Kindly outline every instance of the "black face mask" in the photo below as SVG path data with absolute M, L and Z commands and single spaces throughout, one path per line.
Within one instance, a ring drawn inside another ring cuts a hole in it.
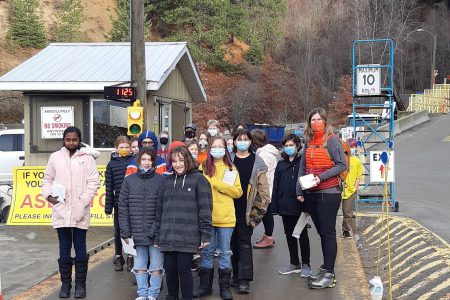
M 195 136 L 195 132 L 191 131 L 186 131 L 185 134 L 186 137 L 189 138 L 194 138 Z
M 160 139 L 160 143 L 163 145 L 167 145 L 169 140 L 167 137 L 161 137 Z

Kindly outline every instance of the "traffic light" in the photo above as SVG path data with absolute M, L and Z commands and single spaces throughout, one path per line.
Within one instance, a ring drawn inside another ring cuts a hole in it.
M 128 116 L 127 121 L 128 131 L 128 135 L 131 136 L 137 136 L 141 134 L 143 130 L 143 117 L 144 119 L 143 111 L 143 107 L 140 106 L 140 100 L 136 100 L 133 104 L 133 105 L 127 108 Z

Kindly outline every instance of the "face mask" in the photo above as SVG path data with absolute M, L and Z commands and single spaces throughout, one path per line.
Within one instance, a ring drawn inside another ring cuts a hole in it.
M 210 152 L 212 157 L 219 159 L 219 158 L 223 158 L 225 155 L 225 149 L 223 148 L 212 148 Z
M 226 147 L 228 148 L 227 149 L 229 153 L 232 153 L 234 149 L 232 148 L 235 148 L 231 145 Z
M 193 154 L 191 153 L 192 156 L 194 160 L 197 160 L 198 155 L 197 154 Z
M 287 146 L 289 147 L 284 147 L 284 149 L 285 153 L 289 156 L 291 156 L 295 155 L 297 151 L 295 146 Z
M 130 150 L 126 149 L 120 149 L 117 151 L 120 157 L 125 157 L 129 155 L 130 154 Z
M 351 153 L 352 155 L 356 155 L 357 153 L 357 149 L 355 148 L 351 148 Z
M 139 170 L 139 172 L 142 174 L 144 174 L 150 171 L 151 169 L 151 168 L 147 170 L 146 170 L 142 167 L 140 165 Z
M 218 130 L 216 129 L 208 129 L 208 131 L 212 137 L 216 136 L 218 134 Z
M 187 138 L 191 138 L 191 139 L 195 137 L 195 132 L 191 131 L 187 131 L 186 130 L 185 135 Z
M 236 146 L 239 151 L 244 152 L 242 151 L 247 151 L 250 145 L 250 142 L 248 141 L 236 141 Z
M 161 137 L 160 139 L 160 143 L 163 145 L 167 145 L 169 140 L 167 137 Z
M 203 149 L 205 149 L 207 146 L 208 142 L 204 140 L 200 140 L 202 141 L 199 141 L 199 147 Z
M 311 127 L 315 132 L 324 130 L 325 128 L 325 122 L 322 121 L 320 122 L 311 123 Z

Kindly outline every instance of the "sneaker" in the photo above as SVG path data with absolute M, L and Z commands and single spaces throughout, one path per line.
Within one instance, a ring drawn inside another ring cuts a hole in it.
M 352 237 L 351 233 L 349 231 L 345 230 L 343 232 L 343 237 L 347 239 L 351 239 Z
M 280 268 L 279 273 L 281 275 L 286 275 L 290 274 L 297 273 L 297 274 L 301 272 L 301 267 L 300 265 L 296 265 L 290 264 L 285 266 L 284 266 Z
M 248 280 L 239 280 L 238 293 L 241 294 L 249 294 L 250 292 L 250 284 Z
M 136 300 L 145 300 L 149 299 L 146 297 L 140 296 L 135 299 Z
M 314 289 L 332 288 L 336 286 L 335 274 L 331 272 L 327 271 L 321 273 L 321 275 L 317 279 L 313 280 L 308 283 L 309 288 Z
M 326 268 L 325 270 L 324 268 L 323 264 L 314 274 L 312 272 L 308 279 L 308 284 L 309 284 L 313 281 L 318 279 L 322 274 L 327 272 Z M 336 278 L 334 278 L 334 283 L 336 283 Z
M 311 269 L 309 265 L 307 264 L 302 264 L 300 275 L 301 278 L 306 278 L 310 277 L 311 273 Z
M 268 248 L 273 247 L 275 244 L 274 238 L 270 236 L 271 237 L 264 235 L 262 239 L 259 241 L 255 243 L 253 247 L 257 249 Z

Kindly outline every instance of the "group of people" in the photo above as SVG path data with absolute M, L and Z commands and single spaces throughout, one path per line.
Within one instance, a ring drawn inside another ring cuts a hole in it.
M 120 272 L 125 264 L 136 277 L 138 300 L 157 299 L 165 275 L 167 287 L 167 300 L 179 299 L 179 291 L 181 287 L 181 299 L 189 299 L 211 295 L 214 276 L 214 258 L 218 257 L 219 292 L 222 299 L 233 299 L 232 286 L 241 294 L 250 294 L 253 277 L 253 248 L 274 247 L 274 213 L 281 216 L 289 252 L 290 262 L 278 270 L 281 275 L 295 274 L 308 279 L 309 288 L 326 288 L 335 286 L 334 264 L 336 257 L 336 217 L 342 198 L 349 199 L 344 207 L 343 237 L 350 237 L 355 228 L 351 221 L 352 205 L 362 174 L 362 165 L 356 157 L 347 162 L 343 146 L 334 133 L 324 109 L 318 108 L 309 113 L 304 134 L 305 143 L 303 149 L 300 138 L 294 134 L 286 135 L 279 150 L 269 143 L 264 130 L 248 131 L 244 125 L 238 125 L 229 136 L 221 134 L 219 121 L 208 120 L 208 129 L 197 134 L 195 124 L 186 124 L 183 140 L 169 142 L 169 134 L 163 131 L 158 138 L 152 131 L 144 131 L 135 142 L 124 136 L 117 137 L 115 144 L 116 148 L 107 166 L 105 178 L 106 192 L 105 214 L 114 214 L 116 251 L 115 270 Z M 64 146 L 50 157 L 43 180 L 43 195 L 53 206 L 53 224 L 58 232 L 60 251 L 59 268 L 62 284 L 59 298 L 70 297 L 72 266 L 75 260 L 75 298 L 86 297 L 86 278 L 88 259 L 86 252 L 86 234 L 89 224 L 89 204 L 100 184 L 94 157 L 84 150 L 80 131 L 75 127 L 69 127 L 64 133 Z M 302 212 L 309 214 L 321 238 L 323 264 L 314 275 L 311 271 L 308 229 L 304 227 L 297 242 L 292 234 Z M 194 256 L 200 253 L 199 285 L 194 289 L 191 269 Z M 121 239 L 128 244 L 132 238 L 135 245 L 137 256 L 123 259 Z M 297 178 L 312 173 L 317 186 L 303 191 Z M 253 246 L 251 240 L 254 228 L 262 221 L 265 233 Z M 56 183 L 66 187 L 65 199 L 57 199 L 53 187 Z M 339 174 L 349 170 L 345 183 L 340 181 Z M 76 255 L 75 259 L 69 257 L 73 241 Z M 349 140 L 350 147 L 356 150 L 356 141 Z

